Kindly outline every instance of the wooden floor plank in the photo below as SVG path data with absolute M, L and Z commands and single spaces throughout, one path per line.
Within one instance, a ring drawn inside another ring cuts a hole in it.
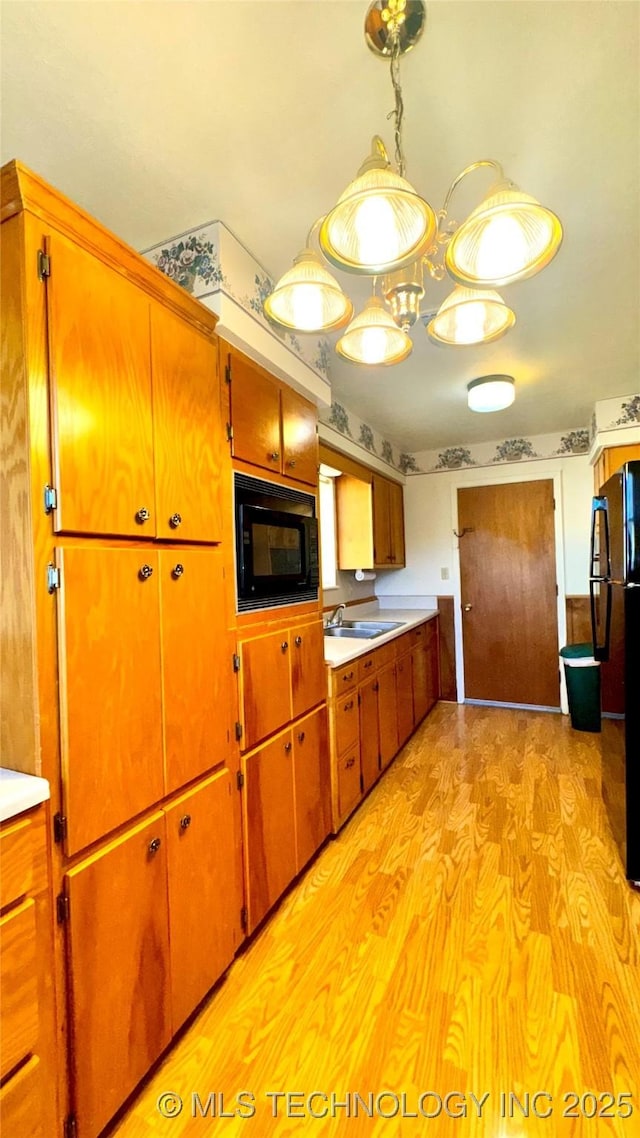
M 636 1138 L 640 1133 L 640 897 L 627 886 L 600 794 L 600 737 L 574 732 L 563 716 L 440 704 L 336 840 L 331 842 L 230 970 L 228 976 L 113 1130 L 114 1138 L 179 1138 L 212 1134 L 264 1138 L 303 1134 L 371 1138 Z M 372 1116 L 328 1104 L 328 1117 L 315 1118 L 295 1101 L 290 1118 L 281 1099 L 274 1118 L 268 1091 L 335 1094 L 339 1104 L 351 1093 L 382 1095 Z M 225 1110 L 234 1111 L 241 1090 L 254 1094 L 254 1118 L 192 1117 L 192 1094 L 223 1093 Z M 606 1111 L 608 1100 L 581 1099 L 577 1118 L 563 1117 L 576 1096 L 632 1094 L 632 1118 L 585 1117 L 595 1105 Z M 157 1097 L 168 1090 L 182 1095 L 185 1107 L 177 1118 L 163 1119 L 157 1111 Z M 538 1109 L 523 1117 L 527 1097 L 539 1094 Z M 441 1113 L 428 1119 L 416 1109 L 422 1093 L 425 1111 Z M 480 1111 L 469 1096 L 490 1095 Z M 468 1116 L 454 1117 L 462 1100 Z

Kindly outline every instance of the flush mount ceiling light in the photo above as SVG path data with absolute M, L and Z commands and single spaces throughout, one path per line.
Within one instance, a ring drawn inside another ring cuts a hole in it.
M 365 40 L 376 56 L 389 60 L 395 104 L 388 117 L 394 120 L 395 171 L 380 137 L 374 137 L 370 154 L 331 210 L 313 224 L 308 241 L 317 233 L 318 248 L 330 265 L 349 274 L 381 276 L 384 300 L 370 301 L 335 346 L 342 357 L 366 364 L 401 362 L 410 353 L 411 343 L 380 361 L 377 352 L 364 351 L 364 327 L 356 322 L 376 312 L 378 343 L 382 344 L 381 314 L 387 313 L 387 343 L 391 343 L 390 327 L 394 322 L 403 337 L 416 321 L 425 292 L 423 281 L 425 271 L 437 282 L 450 275 L 459 287 L 446 299 L 427 329 L 432 342 L 453 346 L 488 343 L 505 334 L 515 323 L 515 314 L 493 290 L 496 286 L 526 279 L 544 268 L 556 254 L 562 241 L 562 226 L 556 215 L 507 179 L 499 162 L 486 158 L 470 163 L 453 181 L 437 213 L 406 178 L 402 136 L 404 108 L 400 76 L 400 58 L 420 40 L 426 20 L 424 0 L 373 0 L 365 20 Z M 348 322 L 353 306 L 334 277 L 324 267 L 317 254 L 306 248 L 265 301 L 265 312 L 272 321 L 299 332 L 333 331 Z M 464 179 L 481 168 L 494 170 L 494 183 L 482 201 L 461 224 L 449 217 L 449 207 L 453 194 Z M 347 348 L 356 340 L 350 335 L 354 327 L 360 334 L 360 349 L 352 354 Z
M 471 381 L 467 386 L 469 410 L 485 413 L 498 411 L 506 408 L 514 402 L 515 396 L 515 382 L 513 377 L 506 375 L 487 375 Z

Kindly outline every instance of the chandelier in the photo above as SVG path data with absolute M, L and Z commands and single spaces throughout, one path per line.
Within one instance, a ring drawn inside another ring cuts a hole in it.
M 427 16 L 423 0 L 374 0 L 367 12 L 364 31 L 367 44 L 377 56 L 388 59 L 395 103 L 388 117 L 394 120 L 395 171 L 380 137 L 374 136 L 370 153 L 332 209 L 312 225 L 304 248 L 264 302 L 266 318 L 285 329 L 306 334 L 345 329 L 335 347 L 340 357 L 364 365 L 389 365 L 407 358 L 414 346 L 408 333 L 418 318 L 425 293 L 425 276 L 439 282 L 449 275 L 456 285 L 426 325 L 427 336 L 435 344 L 461 347 L 496 341 L 515 324 L 515 314 L 495 289 L 534 275 L 551 262 L 562 242 L 562 226 L 556 215 L 508 179 L 499 162 L 488 158 L 474 161 L 455 177 L 437 213 L 406 179 L 402 135 L 404 108 L 400 76 L 400 59 L 421 37 Z M 460 182 L 483 167 L 494 171 L 492 188 L 461 224 L 449 215 L 450 202 Z M 372 278 L 372 294 L 355 319 L 353 304 L 326 264 L 344 272 Z

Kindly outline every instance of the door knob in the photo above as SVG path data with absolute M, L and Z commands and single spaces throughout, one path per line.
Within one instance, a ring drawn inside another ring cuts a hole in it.
M 149 853 L 154 854 L 160 849 L 161 844 L 161 840 L 158 836 L 150 841 L 148 848 L 149 849 Z
M 176 512 L 169 517 L 169 523 L 171 527 L 175 529 L 179 527 L 182 521 L 181 514 Z
M 177 563 L 172 570 L 172 575 L 174 579 L 178 579 L 183 575 L 184 571 L 184 567 L 181 563 Z
M 268 458 L 272 461 L 276 461 L 278 460 L 280 456 L 278 451 L 273 451 L 268 454 Z
M 151 566 L 147 564 L 143 564 L 139 570 L 139 576 L 141 580 L 146 580 L 152 576 L 153 570 Z
M 289 646 L 287 641 L 283 641 L 281 645 L 281 649 L 284 654 L 287 651 Z
M 138 524 L 143 524 L 150 519 L 150 514 L 148 508 L 142 507 L 137 511 L 135 515 L 135 519 Z
M 300 647 L 302 643 L 302 637 L 298 635 L 298 636 L 295 637 L 295 646 Z
M 181 829 L 186 830 L 190 825 L 192 820 L 191 815 L 187 813 L 181 817 L 180 821 L 180 825 Z
M 473 607 L 471 603 L 468 603 L 463 606 L 463 611 L 467 612 L 471 611 Z

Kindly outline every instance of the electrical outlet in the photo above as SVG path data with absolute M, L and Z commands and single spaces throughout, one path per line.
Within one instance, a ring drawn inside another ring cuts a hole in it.
M 444 581 L 449 580 L 449 568 L 447 567 L 442 567 L 441 570 L 441 579 Z

